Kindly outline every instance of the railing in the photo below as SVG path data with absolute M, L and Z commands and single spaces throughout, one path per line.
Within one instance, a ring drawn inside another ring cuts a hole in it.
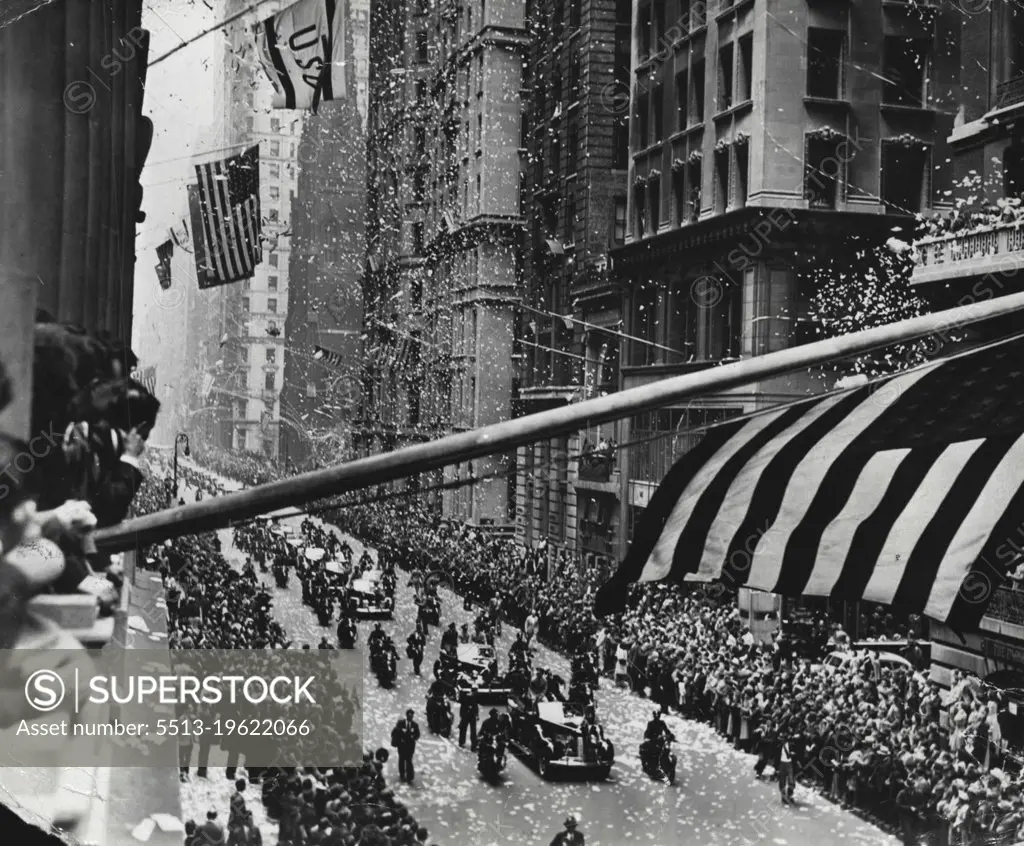
M 986 611 L 986 615 L 1005 622 L 1024 625 L 1024 590 L 1014 590 L 1010 588 L 1002 587 L 997 589 Z
M 1017 261 L 1024 262 L 1024 226 L 1017 224 L 997 224 L 979 231 L 972 231 L 923 239 L 916 244 L 918 251 L 918 262 L 913 276 L 921 277 L 993 272 L 1007 273 L 1017 271 Z
M 1009 80 L 999 84 L 996 91 L 996 99 L 995 108 L 1001 108 L 1015 104 L 1024 101 L 1024 73 Z
M 617 451 L 612 444 L 611 437 L 614 431 L 614 426 L 605 426 L 602 434 L 602 427 L 589 428 L 581 432 L 581 446 L 578 472 L 580 480 L 598 482 L 609 482 L 616 465 Z

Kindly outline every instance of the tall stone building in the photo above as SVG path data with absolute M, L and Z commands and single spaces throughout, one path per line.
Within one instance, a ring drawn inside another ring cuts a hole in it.
M 526 155 L 521 202 L 526 225 L 523 255 L 524 296 L 518 336 L 523 366 L 517 413 L 533 413 L 617 389 L 622 290 L 608 272 L 608 251 L 625 243 L 631 5 L 621 0 L 529 0 L 526 13 L 532 40 L 522 88 L 530 94 L 524 102 L 521 143 Z M 519 544 L 531 547 L 546 539 L 550 549 L 563 548 L 608 562 L 620 513 L 613 453 L 596 453 L 597 446 L 614 439 L 616 428 L 613 423 L 521 448 L 517 459 L 516 528 Z
M 520 284 L 520 137 L 522 69 L 528 43 L 521 1 L 421 3 L 383 3 L 373 8 L 368 155 L 369 238 L 366 301 L 369 350 L 363 450 L 378 451 L 419 439 L 481 426 L 510 417 L 513 377 L 513 326 Z M 509 455 L 472 461 L 447 473 L 445 478 L 477 481 L 444 494 L 444 514 L 479 524 L 509 524 Z
M 330 463 L 348 458 L 351 448 L 351 429 L 357 412 L 361 388 L 362 279 L 365 254 L 366 167 L 364 137 L 356 101 L 324 103 L 316 116 L 306 121 L 300 141 L 300 163 L 296 195 L 291 206 L 292 247 L 289 271 L 289 308 L 284 331 L 289 343 L 285 369 L 285 389 L 282 396 L 281 459 L 299 469 L 313 462 Z
M 646 341 L 624 345 L 621 383 L 624 388 L 790 347 L 812 337 L 806 318 L 811 295 L 804 272 L 860 235 L 864 244 L 883 242 L 893 226 L 948 202 L 953 176 L 947 164 L 960 84 L 962 11 L 933 3 L 868 0 L 835 4 L 802 0 L 724 0 L 710 5 L 686 0 L 639 0 L 634 4 L 630 124 L 629 197 L 626 245 L 613 252 L 613 270 L 625 287 L 625 331 Z M 618 549 L 624 551 L 638 518 L 671 464 L 699 440 L 701 426 L 823 389 L 827 385 L 812 373 L 795 373 L 624 420 L 620 439 L 635 445 L 619 451 L 621 495 L 626 507 Z

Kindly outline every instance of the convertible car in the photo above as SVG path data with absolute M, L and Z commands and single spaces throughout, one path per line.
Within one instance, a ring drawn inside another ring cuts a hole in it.
M 352 582 L 350 595 L 356 601 L 355 614 L 358 619 L 393 619 L 394 609 L 394 600 L 385 594 L 383 587 L 376 582 L 363 579 L 358 579 Z
M 584 749 L 582 726 L 583 722 L 582 708 L 572 703 L 554 702 L 540 702 L 535 705 L 524 699 L 516 698 L 510 701 L 509 709 L 512 725 L 511 748 L 520 757 L 534 765 L 542 778 L 549 778 L 559 775 L 602 780 L 608 778 L 614 758 L 608 756 L 602 757 L 595 749 Z
M 494 648 L 486 645 L 470 643 L 457 646 L 458 668 L 459 674 L 457 684 L 459 691 L 466 691 L 475 685 L 477 690 L 477 699 L 480 704 L 506 704 L 511 691 L 502 676 L 487 679 L 487 667 L 497 658 Z

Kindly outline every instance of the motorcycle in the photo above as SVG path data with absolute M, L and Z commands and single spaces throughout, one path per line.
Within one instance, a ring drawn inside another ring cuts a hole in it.
M 644 741 L 639 749 L 643 772 L 655 781 L 665 779 L 670 784 L 675 784 L 676 777 L 677 759 L 671 747 L 672 739 L 664 737 L 656 741 Z
M 478 748 L 478 769 L 481 775 L 488 781 L 496 781 L 506 766 L 505 739 L 498 735 L 481 739 Z
M 447 700 L 442 696 L 428 696 L 426 702 L 427 723 L 431 732 L 446 738 L 450 737 L 453 723 L 453 715 Z

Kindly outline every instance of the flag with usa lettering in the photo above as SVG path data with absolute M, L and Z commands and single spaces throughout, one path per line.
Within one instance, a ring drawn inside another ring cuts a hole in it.
M 600 617 L 623 610 L 629 582 L 718 582 L 730 588 L 747 587 L 789 596 L 822 596 L 845 601 L 868 600 L 948 623 L 958 631 L 975 630 L 995 589 L 1021 560 L 1019 540 L 1024 511 L 1024 340 L 1014 339 L 925 365 L 885 380 L 783 406 L 718 426 L 671 468 L 638 520 L 630 550 L 614 576 L 600 589 L 594 610 Z
M 225 159 L 196 165 L 201 220 L 206 248 L 206 285 L 200 276 L 200 287 L 210 287 L 252 278 L 255 272 L 255 267 L 262 262 L 262 228 L 259 197 L 259 146 L 255 145 L 238 154 Z

